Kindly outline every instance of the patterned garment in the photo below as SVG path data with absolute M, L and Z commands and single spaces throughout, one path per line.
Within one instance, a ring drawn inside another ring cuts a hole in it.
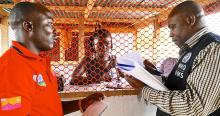
M 165 59 L 159 67 L 160 67 L 159 70 L 159 72 L 163 73 L 161 75 L 165 77 L 169 77 L 168 76 L 172 70 L 175 64 L 177 63 L 178 59 L 176 58 L 171 58 L 169 57 Z
M 187 80 L 187 87 L 188 88 L 183 91 L 158 91 L 148 87 L 144 87 L 142 90 L 142 97 L 146 100 L 156 105 L 163 111 L 175 116 L 206 116 L 213 112 L 220 107 L 220 51 L 220 43 L 218 42 L 213 42 L 199 52 L 194 61 L 192 67 L 192 71 L 188 77 Z M 198 41 L 202 35 L 206 34 L 209 32 L 206 27 L 198 32 L 187 41 L 186 44 L 187 47 L 191 47 L 195 45 Z M 185 52 L 183 50 L 185 46 L 184 45 L 181 49 L 180 55 Z M 200 62 L 200 64 L 196 66 L 195 67 L 196 62 Z

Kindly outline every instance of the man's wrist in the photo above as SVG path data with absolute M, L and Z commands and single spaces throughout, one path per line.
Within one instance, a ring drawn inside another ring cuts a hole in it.
M 82 114 L 84 112 L 82 106 L 82 100 L 78 100 L 78 107 Z
M 152 89 L 146 86 L 142 88 L 141 95 L 145 100 L 149 101 L 151 90 Z

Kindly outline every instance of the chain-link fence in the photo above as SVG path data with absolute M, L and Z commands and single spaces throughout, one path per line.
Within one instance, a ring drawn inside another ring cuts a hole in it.
M 174 44 L 169 36 L 169 30 L 167 26 L 167 17 L 172 8 L 185 0 L 26 0 L 24 1 L 39 2 L 47 6 L 55 16 L 55 25 L 59 38 L 55 44 L 55 48 L 46 54 L 51 57 L 51 67 L 55 74 L 63 82 L 64 86 L 60 86 L 61 93 L 66 93 L 70 94 L 72 93 L 84 95 L 84 93 L 98 91 L 107 92 L 111 95 L 116 94 L 126 94 L 133 93 L 132 87 L 127 83 L 125 79 L 119 76 L 114 64 L 116 58 L 133 51 L 139 51 L 143 59 L 147 59 L 152 62 L 159 68 L 162 61 L 169 57 L 174 58 L 178 58 L 178 54 L 179 48 Z M 203 7 L 207 16 L 207 21 L 213 30 L 220 34 L 220 17 L 219 13 L 220 4 L 219 0 L 194 0 L 200 3 Z

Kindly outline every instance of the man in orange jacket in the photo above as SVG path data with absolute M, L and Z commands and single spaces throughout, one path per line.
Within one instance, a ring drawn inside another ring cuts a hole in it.
M 39 56 L 39 52 L 49 50 L 53 48 L 53 44 L 56 39 L 56 35 L 55 30 L 53 24 L 53 17 L 51 13 L 47 8 L 42 5 L 38 3 L 20 2 L 14 6 L 10 14 L 9 22 L 12 29 L 15 31 L 16 41 L 13 41 L 11 48 L 4 53 L 0 58 L 0 72 L 1 76 L 0 87 L 0 116 L 25 116 L 29 115 L 46 116 L 60 116 L 67 113 L 79 110 L 84 111 L 90 105 L 95 101 L 103 100 L 104 96 L 100 93 L 96 93 L 89 96 L 81 100 L 66 102 L 61 103 L 57 90 L 57 80 L 51 73 L 49 67 L 46 62 L 45 58 Z

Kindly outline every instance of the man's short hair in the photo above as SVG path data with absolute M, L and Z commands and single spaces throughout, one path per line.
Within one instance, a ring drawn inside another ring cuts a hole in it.
M 111 34 L 108 30 L 104 29 L 98 29 L 100 30 L 96 30 L 93 34 L 93 37 L 97 37 L 101 39 L 105 38 L 109 36 L 111 36 Z
M 183 2 L 179 4 L 175 7 L 173 9 L 169 15 L 169 18 L 177 14 L 185 13 L 187 16 L 187 14 L 190 15 L 200 16 L 204 15 L 204 12 L 202 7 L 197 3 L 193 1 L 187 1 Z
M 32 20 L 37 18 L 38 17 L 33 17 L 33 14 L 36 13 L 45 13 L 45 11 L 48 12 L 46 11 L 50 12 L 47 8 L 39 3 L 23 2 L 19 2 L 21 3 L 17 3 L 12 9 L 10 13 L 9 20 L 9 24 L 11 25 L 12 29 L 20 23 L 24 21 L 25 20 Z

